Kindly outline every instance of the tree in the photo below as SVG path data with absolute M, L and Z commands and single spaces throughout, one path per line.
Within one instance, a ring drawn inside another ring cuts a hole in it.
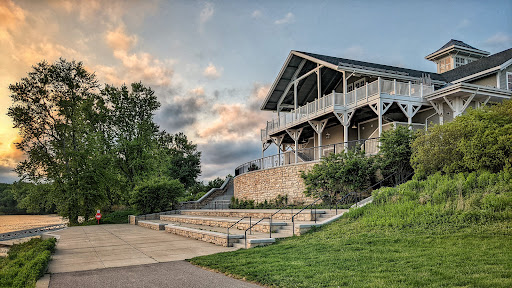
M 182 183 L 174 179 L 152 177 L 146 180 L 141 181 L 135 188 L 132 195 L 131 202 L 140 213 L 145 214 L 159 212 L 172 209 L 177 203 L 177 199 L 185 193 L 185 189 Z
M 512 166 L 512 101 L 508 100 L 496 105 L 479 109 L 468 109 L 466 113 L 455 118 L 453 122 L 435 126 L 414 141 L 412 145 L 412 151 L 411 164 L 418 176 L 423 177 L 434 174 L 439 171 L 450 174 L 454 173 L 484 170 L 492 172 L 497 172 Z
M 101 205 L 103 199 L 101 191 L 97 190 L 97 185 L 90 185 L 101 181 L 102 177 L 94 172 L 94 165 L 89 157 L 94 150 L 95 122 L 99 118 L 92 116 L 98 112 L 96 105 L 98 101 L 98 84 L 94 75 L 86 71 L 81 62 L 69 62 L 62 59 L 51 65 L 43 61 L 33 67 L 33 71 L 28 73 L 28 77 L 24 78 L 18 83 L 9 86 L 13 106 L 9 108 L 8 115 L 12 118 L 15 128 L 19 129 L 22 140 L 15 146 L 27 155 L 27 159 L 17 165 L 15 170 L 23 178 L 34 182 L 51 183 L 57 193 L 54 198 L 58 211 L 69 217 L 71 222 L 75 222 L 79 213 L 85 213 L 84 209 L 93 206 Z M 100 197 L 90 197 L 93 194 Z
M 340 197 L 342 197 L 350 192 L 361 192 L 371 186 L 374 181 L 376 168 L 374 164 L 374 157 L 366 157 L 364 152 L 359 150 L 353 151 L 349 150 L 343 153 L 335 153 L 325 157 L 308 172 L 302 172 L 301 176 L 304 180 L 306 187 L 305 195 L 309 196 L 329 198 L 333 201 Z
M 201 152 L 197 151 L 197 145 L 189 141 L 184 133 L 170 134 L 164 131 L 157 136 L 158 147 L 160 150 L 159 156 L 160 161 L 159 166 L 163 168 L 163 174 L 173 179 L 178 179 L 187 189 L 195 185 L 197 177 L 200 175 L 201 171 L 200 160 Z
M 398 126 L 394 129 L 383 132 L 380 139 L 379 154 L 377 160 L 383 176 L 387 177 L 394 174 L 393 178 L 394 186 L 403 182 L 408 175 L 413 172 L 410 162 L 412 151 L 411 145 L 415 137 L 413 131 L 403 126 Z

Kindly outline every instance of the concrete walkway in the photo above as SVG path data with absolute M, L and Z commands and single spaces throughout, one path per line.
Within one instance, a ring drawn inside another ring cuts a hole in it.
M 49 288 L 63 288 L 74 287 L 78 288 L 117 287 L 129 288 L 132 287 L 173 287 L 180 288 L 185 287 L 198 288 L 239 287 L 243 288 L 262 287 L 257 285 L 237 280 L 221 274 L 204 270 L 189 263 L 183 261 L 124 267 L 110 268 L 106 269 L 89 271 L 75 272 L 52 274 Z
M 117 224 L 113 225 L 107 225 L 72 227 L 59 231 L 50 233 L 60 236 L 56 247 L 56 251 L 49 266 L 49 273 L 57 273 L 81 271 L 116 267 L 158 263 L 188 259 L 198 256 L 236 250 L 236 248 L 228 248 L 168 233 L 164 231 L 158 231 L 127 224 Z M 85 287 L 80 285 L 78 287 Z

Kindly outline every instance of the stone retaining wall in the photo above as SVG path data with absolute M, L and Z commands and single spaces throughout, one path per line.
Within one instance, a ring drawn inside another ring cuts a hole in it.
M 232 210 L 182 210 L 181 215 L 203 216 L 226 217 L 240 218 L 243 217 L 251 217 L 258 220 L 262 218 L 268 218 L 278 210 L 274 209 L 270 212 L 254 212 L 259 210 L 252 210 L 234 209 Z M 311 221 L 315 220 L 315 214 L 310 212 L 310 210 L 308 209 L 294 217 L 298 221 Z M 291 220 L 291 218 L 294 213 L 288 212 L 281 212 L 273 215 L 273 220 Z M 299 211 L 300 210 L 295 210 L 295 213 Z
M 317 162 L 308 162 L 299 164 L 260 170 L 249 172 L 238 176 L 234 178 L 234 197 L 243 200 L 253 200 L 257 203 L 273 200 L 279 195 L 288 195 L 288 204 L 309 204 L 315 200 L 304 195 L 305 185 L 300 175 L 302 171 L 309 171 Z

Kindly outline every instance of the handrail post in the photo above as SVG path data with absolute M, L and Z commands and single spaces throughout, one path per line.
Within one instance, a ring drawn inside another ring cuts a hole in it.
M 381 79 L 379 76 L 377 82 L 378 80 L 378 92 L 380 96 L 381 93 Z
M 272 215 L 270 218 L 270 227 L 269 232 L 270 230 L 269 234 L 269 238 L 272 238 Z
M 424 82 L 420 83 L 420 97 L 423 98 L 423 83 Z
M 244 233 L 245 237 L 244 235 L 245 241 L 245 249 L 247 249 L 247 231 L 246 229 Z
M 252 217 L 249 217 L 250 221 L 250 227 L 249 228 L 251 236 L 252 234 Z
M 294 226 L 295 228 L 294 217 L 296 215 L 293 215 L 292 218 L 292 235 L 295 236 L 295 231 Z
M 409 81 L 408 84 L 409 91 L 408 95 L 411 96 L 411 81 Z

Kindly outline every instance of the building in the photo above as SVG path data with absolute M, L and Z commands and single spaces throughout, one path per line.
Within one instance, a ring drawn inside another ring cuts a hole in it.
M 370 154 L 378 152 L 378 139 L 382 132 L 398 125 L 406 125 L 413 129 L 426 129 L 433 124 L 443 124 L 464 113 L 468 107 L 478 108 L 492 102 L 499 102 L 512 97 L 512 48 L 492 55 L 488 52 L 473 47 L 461 41 L 453 39 L 424 58 L 437 64 L 437 73 L 416 70 L 291 50 L 260 109 L 275 112 L 275 117 L 266 123 L 261 131 L 262 157 L 239 166 L 235 172 L 235 197 L 260 201 L 271 199 L 280 194 L 287 194 L 293 202 L 309 202 L 301 195 L 304 187 L 298 172 L 310 169 L 322 156 L 340 151 L 357 145 Z M 278 147 L 279 154 L 265 157 L 264 152 L 271 144 Z

